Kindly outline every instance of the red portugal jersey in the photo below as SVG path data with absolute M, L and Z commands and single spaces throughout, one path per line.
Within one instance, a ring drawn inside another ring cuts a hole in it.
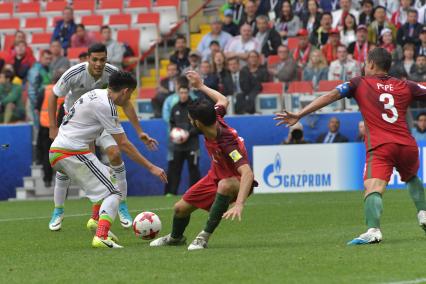
M 365 122 L 366 130 L 365 142 L 367 151 L 373 149 L 382 144 L 391 143 L 406 145 L 417 145 L 407 126 L 406 117 L 407 109 L 412 101 L 416 99 L 426 99 L 426 87 L 411 81 L 401 80 L 385 75 L 382 76 L 376 76 L 356 77 L 351 80 L 338 86 L 337 89 L 342 97 L 354 98 L 357 102 Z
M 216 105 L 215 108 L 217 116 L 217 137 L 213 140 L 205 139 L 205 145 L 212 160 L 211 167 L 209 173 L 214 174 L 217 179 L 222 179 L 235 176 L 239 177 L 240 175 L 237 169 L 244 164 L 249 164 L 248 159 L 248 155 L 242 138 L 238 136 L 237 131 L 227 125 L 223 118 L 226 113 L 225 107 L 221 105 Z

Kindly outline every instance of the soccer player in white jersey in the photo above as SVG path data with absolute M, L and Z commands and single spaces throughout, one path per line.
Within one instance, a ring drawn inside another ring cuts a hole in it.
M 58 132 L 58 127 L 56 124 L 57 97 L 65 97 L 64 111 L 68 113 L 73 104 L 84 94 L 95 89 L 105 89 L 108 85 L 108 80 L 113 73 L 119 70 L 106 62 L 107 58 L 107 50 L 104 44 L 97 43 L 91 46 L 88 50 L 89 58 L 88 62 L 84 62 L 76 65 L 67 70 L 56 84 L 53 89 L 55 96 L 51 96 L 49 100 L 50 136 L 51 140 L 55 138 Z M 127 194 L 127 186 L 125 166 L 122 160 L 119 148 L 113 138 L 107 132 L 103 132 L 96 142 L 106 153 L 109 159 L 110 164 L 116 178 L 118 187 L 122 193 L 122 200 L 119 207 L 119 213 L 120 221 L 123 227 L 127 228 L 132 225 L 132 218 L 129 213 L 126 200 Z M 54 190 L 54 199 L 55 207 L 49 225 L 50 230 L 55 231 L 60 230 L 64 214 L 64 205 L 68 188 L 70 184 L 70 180 L 65 176 L 57 172 Z M 146 144 L 149 149 L 155 149 L 158 143 L 148 135 L 143 132 L 132 104 L 129 100 L 123 105 L 123 109 L 141 140 Z M 92 219 L 97 220 L 100 204 L 93 204 L 92 209 L 92 216 L 87 225 L 90 230 L 97 224 L 91 222 Z
M 110 76 L 108 89 L 97 89 L 90 91 L 79 98 L 69 110 L 68 114 L 64 117 L 57 136 L 53 142 L 49 152 L 50 160 L 52 167 L 66 177 L 73 181 L 84 190 L 87 196 L 92 202 L 100 204 L 100 215 L 96 232 L 91 245 L 96 248 L 122 248 L 108 234 L 112 223 L 117 213 L 121 197 L 121 192 L 117 186 L 115 177 L 108 167 L 101 163 L 96 156 L 90 151 L 89 146 L 99 135 L 102 131 L 106 131 L 114 139 L 120 150 L 127 154 L 131 159 L 147 169 L 154 175 L 160 178 L 164 182 L 168 181 L 164 170 L 154 165 L 140 154 L 136 148 L 128 139 L 119 121 L 115 105 L 123 106 L 127 103 L 136 86 L 136 81 L 129 72 L 117 71 Z

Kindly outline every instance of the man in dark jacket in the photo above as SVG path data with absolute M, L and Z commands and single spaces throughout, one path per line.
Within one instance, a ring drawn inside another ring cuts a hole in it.
M 154 116 L 156 118 L 161 118 L 162 109 L 165 99 L 176 91 L 176 81 L 178 74 L 178 69 L 176 63 L 170 63 L 167 67 L 167 77 L 163 78 L 160 82 L 156 96 L 152 99 L 151 103 L 153 108 Z
M 198 139 L 199 132 L 190 122 L 188 115 L 188 105 L 191 101 L 189 94 L 189 90 L 187 86 L 180 86 L 178 90 L 179 102 L 175 105 L 173 107 L 171 111 L 170 122 L 170 129 L 179 128 L 186 130 L 189 134 L 186 140 L 180 144 L 171 143 L 172 145 L 173 158 L 169 163 L 168 174 L 168 182 L 165 187 L 165 195 L 176 195 L 177 193 L 181 177 L 182 168 L 185 160 L 188 162 L 189 178 L 190 187 L 200 179 L 199 162 L 200 147 L 199 146 L 199 137 Z
M 419 38 L 422 31 L 422 26 L 418 21 L 418 14 L 417 10 L 411 9 L 408 12 L 407 21 L 399 30 L 398 28 L 397 37 L 397 44 L 401 45 L 402 46 L 406 43 L 414 43 L 418 48 L 420 45 L 420 40 Z
M 169 61 L 177 65 L 179 72 L 190 66 L 189 57 L 190 50 L 187 46 L 187 44 L 186 39 L 184 35 L 178 35 L 175 42 L 175 49 L 174 53 L 170 56 Z
M 54 31 L 52 37 L 51 41 L 57 40 L 61 42 L 62 47 L 64 50 L 66 56 L 66 54 L 67 48 L 70 47 L 71 43 L 71 38 L 74 33 L 75 33 L 76 29 L 76 25 L 74 22 L 73 13 L 73 9 L 69 7 L 66 7 L 63 12 L 63 20 L 60 20 L 56 23 Z
M 272 27 L 271 29 L 269 26 L 269 22 L 268 17 L 263 15 L 259 15 L 256 19 L 256 30 L 254 36 L 257 39 L 261 46 L 261 52 L 266 58 L 270 55 L 276 55 L 278 48 L 282 43 L 280 34 Z
M 348 138 L 339 133 L 340 122 L 336 117 L 332 117 L 329 121 L 328 127 L 329 131 L 325 133 L 323 133 L 317 138 L 316 143 L 343 143 L 348 142 Z

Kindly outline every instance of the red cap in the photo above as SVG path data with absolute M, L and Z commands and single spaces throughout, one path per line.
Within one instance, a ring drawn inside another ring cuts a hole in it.
M 336 28 L 332 29 L 329 33 L 330 34 L 339 34 L 340 36 L 340 32 L 338 28 Z
M 308 30 L 304 29 L 299 29 L 297 35 L 298 36 L 308 36 L 309 34 Z

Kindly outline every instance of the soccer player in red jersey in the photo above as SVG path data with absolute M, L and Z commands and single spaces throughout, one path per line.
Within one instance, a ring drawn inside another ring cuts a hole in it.
M 416 174 L 419 168 L 418 148 L 416 142 L 410 133 L 405 119 L 407 110 L 412 100 L 426 100 L 426 88 L 416 83 L 391 77 L 387 74 L 392 62 L 391 56 L 384 48 L 375 48 L 369 52 L 365 68 L 365 77 L 356 77 L 351 80 L 340 85 L 329 93 L 318 98 L 298 113 L 292 113 L 285 111 L 274 118 L 279 121 L 277 125 L 286 124 L 290 126 L 294 124 L 306 115 L 342 98 L 354 98 L 357 102 L 365 122 L 366 132 L 365 142 L 366 146 L 366 161 L 364 173 L 365 199 L 364 205 L 366 221 L 368 228 L 367 232 L 349 242 L 350 245 L 377 243 L 382 240 L 382 234 L 380 230 L 380 219 L 383 209 L 382 196 L 395 166 L 401 177 L 402 181 L 406 182 L 409 193 L 416 207 L 419 224 L 426 232 L 426 206 L 423 184 Z
M 209 211 L 209 217 L 204 229 L 189 246 L 187 250 L 196 250 L 206 248 L 210 236 L 219 224 L 222 218 L 231 219 L 237 218 L 241 221 L 241 216 L 245 202 L 255 184 L 253 172 L 249 164 L 247 152 L 243 140 L 234 129 L 228 126 L 224 120 L 228 103 L 227 98 L 218 92 L 204 85 L 199 75 L 195 72 L 189 71 L 187 76 L 193 87 L 200 90 L 214 101 L 215 105 L 206 100 L 197 100 L 189 105 L 189 118 L 192 124 L 202 132 L 205 138 L 205 145 L 212 160 L 211 167 L 207 175 L 188 190 L 174 206 L 174 212 L 172 230 L 171 234 L 157 239 L 151 242 L 149 246 L 183 245 L 187 241 L 183 234 L 190 220 L 191 213 L 199 208 Z M 234 206 L 228 210 L 229 204 L 235 202 Z

